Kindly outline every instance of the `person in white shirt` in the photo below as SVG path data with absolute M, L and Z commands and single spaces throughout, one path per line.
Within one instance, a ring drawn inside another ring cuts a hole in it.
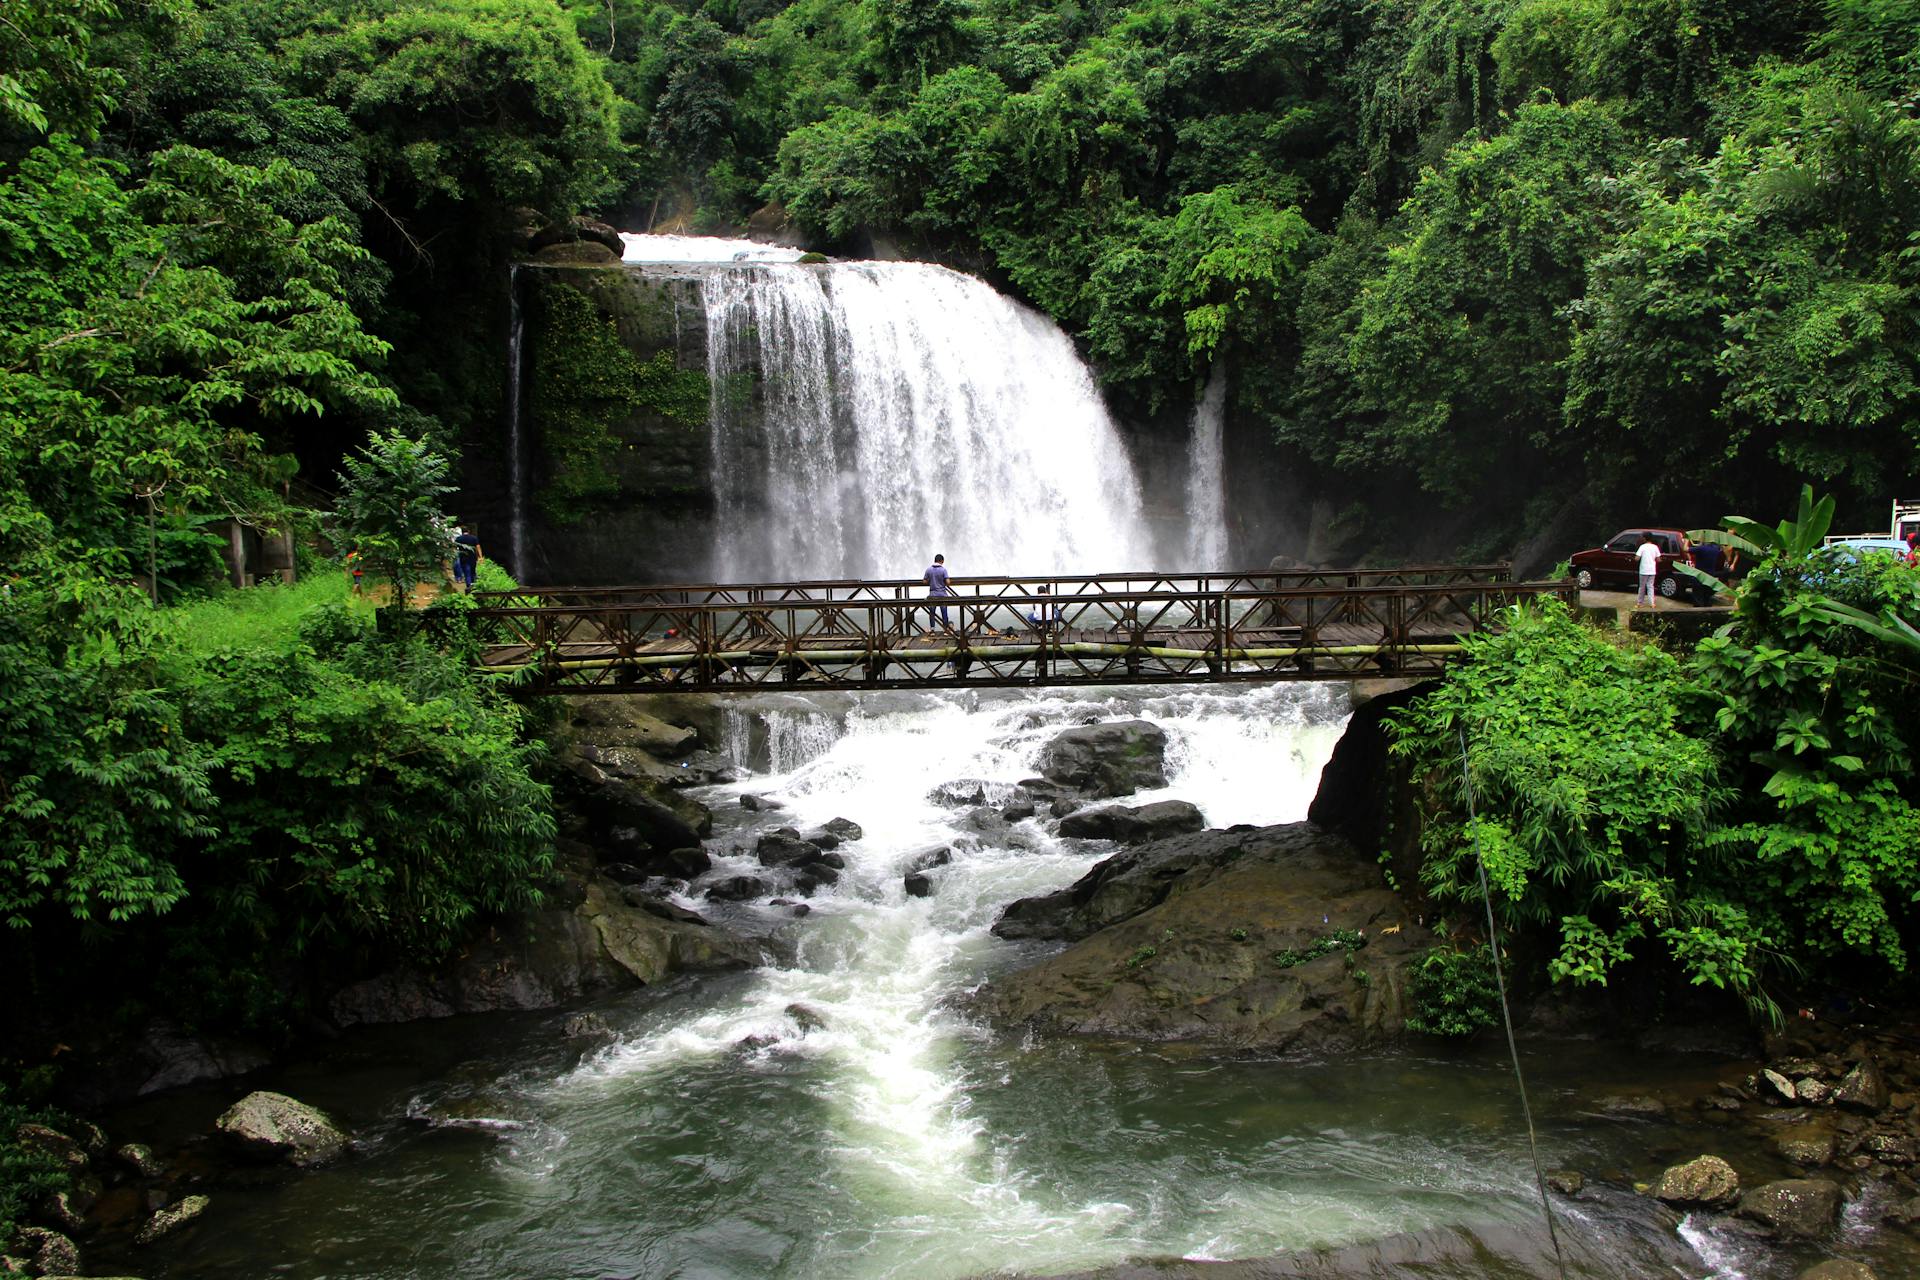
M 1644 606 L 1653 607 L 1655 603 L 1655 592 L 1658 573 L 1658 561 L 1663 552 L 1650 532 L 1646 532 L 1635 553 L 1639 570 L 1639 584 L 1636 607 Z

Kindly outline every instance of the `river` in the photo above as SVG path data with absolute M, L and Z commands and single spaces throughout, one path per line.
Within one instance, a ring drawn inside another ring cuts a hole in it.
M 1035 821 L 984 837 L 929 793 L 961 779 L 993 794 L 1030 774 L 1042 744 L 1067 723 L 1142 715 L 1168 730 L 1171 786 L 1141 799 L 1188 798 L 1217 826 L 1301 819 L 1347 711 L 1343 688 L 1283 687 L 1083 694 L 750 696 L 726 705 L 722 746 L 751 771 L 740 781 L 697 793 L 715 810 L 716 876 L 752 865 L 729 851 L 773 824 L 860 823 L 844 876 L 798 918 L 786 904 L 691 905 L 765 937 L 774 961 L 747 972 L 673 982 L 592 1003 L 612 1035 L 587 1042 L 562 1034 L 564 1011 L 359 1030 L 265 1083 L 335 1112 L 360 1139 L 354 1159 L 307 1175 L 222 1176 L 206 1223 L 166 1259 L 163 1276 L 256 1278 L 655 1277 L 923 1280 L 1064 1273 L 1144 1258 L 1243 1259 L 1371 1242 L 1409 1232 L 1417 1271 L 1364 1258 L 1316 1275 L 1549 1276 L 1552 1266 L 1510 1069 L 1496 1044 L 1303 1062 L 1217 1058 L 1171 1046 L 1053 1041 L 995 1030 L 968 1015 L 966 993 L 1045 948 L 996 940 L 988 930 L 1006 902 L 1069 884 L 1104 855 L 1101 846 L 1055 840 Z M 1659 1062 L 1590 1044 L 1527 1050 L 1546 1167 L 1581 1169 L 1597 1186 L 1558 1209 L 1573 1276 L 1772 1277 L 1794 1273 L 1725 1230 L 1675 1229 L 1631 1184 L 1704 1149 L 1730 1153 L 1731 1132 L 1608 1117 L 1598 1098 L 1628 1088 L 1704 1089 L 1719 1061 L 1676 1057 Z M 165 1144 L 205 1130 L 225 1097 L 214 1090 L 135 1107 L 115 1128 Z M 930 898 L 907 897 L 900 873 L 920 852 L 951 847 Z M 782 804 L 776 813 L 743 808 L 747 793 Z

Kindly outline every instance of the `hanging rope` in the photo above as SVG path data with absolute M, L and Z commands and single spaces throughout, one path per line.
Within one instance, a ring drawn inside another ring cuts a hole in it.
M 1539 1154 L 1536 1133 L 1518 1052 L 1503 973 L 1504 968 L 1486 871 L 1482 856 L 1468 752 L 1468 740 L 1465 724 L 1457 725 L 1460 744 L 1462 777 L 1470 827 L 1474 833 L 1475 862 L 1486 915 L 1487 932 L 1507 1042 L 1524 1117 L 1537 1190 L 1561 1280 L 1566 1280 L 1567 1273 Z

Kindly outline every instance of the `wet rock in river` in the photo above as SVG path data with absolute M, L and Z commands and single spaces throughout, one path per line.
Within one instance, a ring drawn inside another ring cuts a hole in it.
M 976 998 L 984 1013 L 1045 1031 L 1185 1042 L 1255 1052 L 1337 1051 L 1378 1044 L 1401 1034 L 1406 1011 L 1407 966 L 1433 943 L 1431 936 L 1381 883 L 1378 867 L 1338 836 L 1305 823 L 1176 837 L 1115 856 L 1067 892 L 1014 905 L 994 928 L 1002 936 L 1080 938 L 1078 945 L 990 983 Z
M 1787 1076 L 1768 1067 L 1761 1072 L 1761 1080 L 1764 1087 L 1764 1096 L 1768 1096 L 1770 1100 L 1791 1103 L 1798 1101 L 1798 1095 L 1795 1085 Z
M 793 827 L 782 827 L 760 836 L 755 845 L 755 857 L 765 867 L 802 867 L 827 861 L 830 856 L 823 848 L 803 837 Z
M 908 896 L 920 898 L 930 897 L 933 892 L 933 886 L 931 878 L 923 872 L 913 872 L 907 874 L 903 879 L 903 887 Z
M 741 807 L 746 810 L 755 812 L 762 811 L 775 811 L 785 808 L 783 803 L 770 797 L 755 795 L 750 793 L 741 795 L 740 800 Z
M 716 902 L 746 902 L 752 898 L 764 898 L 769 886 L 756 875 L 729 875 L 724 879 L 719 879 L 707 887 L 707 896 Z
M 982 805 L 987 801 L 988 784 L 978 779 L 965 779 L 944 782 L 928 793 L 928 799 L 939 806 L 959 808 Z
M 71 1174 L 87 1168 L 88 1158 L 82 1143 L 66 1134 L 41 1124 L 30 1123 L 19 1125 L 15 1131 L 15 1139 L 22 1148 L 60 1165 Z
M 1847 1074 L 1833 1094 L 1833 1104 L 1853 1111 L 1869 1114 L 1876 1114 L 1886 1109 L 1890 1101 L 1890 1091 L 1883 1073 L 1874 1058 L 1865 1055 Z
M 1837 1224 L 1842 1201 L 1841 1188 L 1830 1180 L 1809 1178 L 1777 1181 L 1752 1189 L 1741 1197 L 1737 1211 L 1738 1216 L 1757 1222 L 1778 1236 L 1797 1239 L 1820 1239 L 1830 1234 Z
M 191 1195 L 174 1204 L 157 1211 L 142 1227 L 136 1237 L 136 1243 L 143 1245 L 151 1244 L 166 1236 L 174 1233 L 202 1216 L 210 1205 L 209 1197 L 202 1195 Z
M 1835 1138 L 1831 1130 L 1821 1126 L 1806 1126 L 1792 1129 L 1775 1136 L 1775 1147 L 1779 1154 L 1790 1163 L 1809 1169 L 1822 1167 L 1831 1162 L 1835 1153 Z
M 844 841 L 860 841 L 864 836 L 864 829 L 858 824 L 843 817 L 836 817 L 823 824 L 823 829 L 837 836 Z
M 118 1148 L 114 1153 L 115 1158 L 125 1167 L 139 1177 L 151 1179 L 164 1175 L 165 1167 L 156 1157 L 150 1147 L 140 1143 L 127 1143 Z
M 1679 1206 L 1723 1207 L 1734 1203 L 1739 1198 L 1740 1182 L 1737 1174 L 1727 1162 L 1716 1156 L 1704 1155 L 1694 1160 L 1666 1169 L 1653 1188 L 1652 1195 L 1664 1202 Z
M 22 1227 L 15 1232 L 14 1248 L 19 1250 L 41 1276 L 77 1276 L 82 1274 L 80 1251 L 72 1240 L 58 1232 L 40 1227 Z
M 1071 728 L 1055 736 L 1041 753 L 1040 772 L 1049 781 L 1094 797 L 1118 797 L 1166 786 L 1165 764 L 1166 734 L 1159 726 L 1143 720 L 1128 720 Z
M 667 899 L 648 893 L 636 887 L 628 887 L 622 891 L 622 899 L 626 904 L 661 919 L 702 927 L 709 927 L 709 921 L 698 913 L 678 905 Z
M 1578 1171 L 1562 1169 L 1551 1172 L 1546 1177 L 1547 1184 L 1553 1191 L 1567 1198 L 1577 1198 L 1585 1187 L 1585 1176 Z
M 691 880 L 711 869 L 712 861 L 704 848 L 695 846 L 671 850 L 657 859 L 655 864 L 660 873 L 684 880 Z
M 562 1033 L 570 1038 L 581 1039 L 604 1039 L 611 1038 L 614 1032 L 603 1016 L 595 1011 L 570 1015 L 562 1025 Z
M 1205 822 L 1200 810 L 1190 803 L 1183 801 L 1163 801 L 1135 807 L 1111 805 L 1072 814 L 1060 821 L 1059 834 L 1066 838 L 1104 839 L 1126 844 L 1136 844 L 1204 830 Z
M 1877 1280 L 1877 1275 L 1871 1268 L 1857 1261 L 1840 1259 L 1830 1259 L 1801 1271 L 1795 1280 Z
M 334 1121 L 324 1113 L 283 1094 L 263 1090 L 250 1093 L 218 1118 L 216 1128 L 231 1141 L 258 1158 L 282 1161 L 301 1167 L 317 1165 L 336 1159 L 347 1151 L 348 1137 Z

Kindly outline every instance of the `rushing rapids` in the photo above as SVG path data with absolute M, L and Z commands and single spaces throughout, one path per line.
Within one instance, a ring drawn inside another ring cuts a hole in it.
M 560 1034 L 563 1013 L 356 1032 L 326 1071 L 296 1070 L 286 1085 L 352 1124 L 363 1144 L 356 1160 L 318 1174 L 224 1190 L 170 1275 L 450 1280 L 479 1275 L 950 1280 L 997 1275 L 1041 1276 L 1116 1266 L 1131 1258 L 1249 1259 L 1302 1250 L 1337 1250 L 1314 1276 L 1399 1275 L 1510 1280 L 1553 1273 L 1510 1076 L 1496 1052 L 1285 1062 L 1208 1058 L 1166 1048 L 1011 1038 L 968 1013 L 967 992 L 1039 953 L 987 932 L 1005 902 L 1069 884 L 1107 853 L 1102 844 L 1059 840 L 1036 820 L 985 836 L 929 791 L 962 778 L 994 795 L 1032 772 L 1042 746 L 1063 724 L 1142 715 L 1169 731 L 1169 787 L 1138 799 L 1187 798 L 1217 826 L 1299 819 L 1344 718 L 1345 695 L 1325 688 L 1082 695 L 755 697 L 724 708 L 719 743 L 750 774 L 701 793 L 716 815 L 714 878 L 756 867 L 746 849 L 763 829 L 851 817 L 865 834 L 841 848 L 847 869 L 802 918 L 767 897 L 725 908 L 691 894 L 682 902 L 766 938 L 770 961 L 748 972 L 672 983 L 595 1004 L 612 1038 L 588 1049 Z M 1766 1277 L 1742 1241 L 1688 1228 L 1694 1252 L 1644 1197 L 1599 1189 L 1559 1208 L 1571 1276 Z M 1612 1170 L 1689 1135 L 1594 1119 L 1588 1102 L 1622 1066 L 1604 1050 L 1556 1050 L 1531 1059 L 1550 1165 Z M 930 898 L 907 896 L 901 871 L 932 845 L 953 849 Z M 750 813 L 748 794 L 783 806 Z

